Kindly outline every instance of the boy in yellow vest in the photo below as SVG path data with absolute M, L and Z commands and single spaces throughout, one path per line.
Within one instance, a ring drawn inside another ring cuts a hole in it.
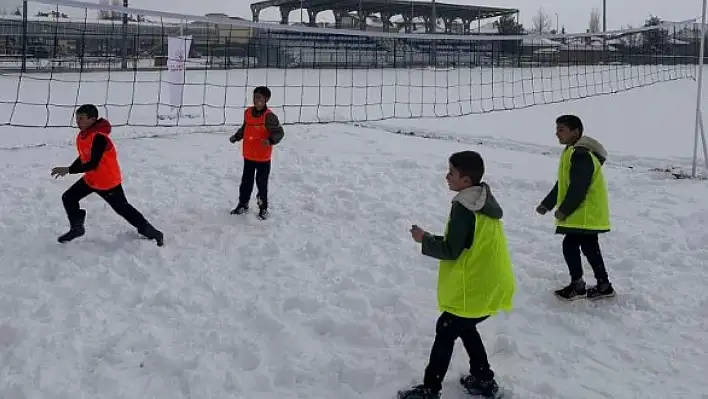
M 437 322 L 436 333 L 428 365 L 425 371 L 423 384 L 398 392 L 398 399 L 433 399 L 440 398 L 444 378 L 448 369 L 456 339 L 460 337 L 469 356 L 470 374 L 461 378 L 460 383 L 471 394 L 494 399 L 499 396 L 499 387 L 495 381 L 477 325 L 499 311 L 511 311 L 515 289 L 515 280 L 502 221 L 503 211 L 486 183 L 481 182 L 484 172 L 484 161 L 478 153 L 471 151 L 454 153 L 449 160 L 449 171 L 446 178 L 450 190 L 457 192 L 452 202 L 449 218 L 444 236 L 435 236 L 414 225 L 411 230 L 412 239 L 422 244 L 422 254 L 440 260 L 437 289 L 438 306 L 442 313 Z
M 557 234 L 564 234 L 563 253 L 570 273 L 571 283 L 565 287 L 554 292 L 556 296 L 565 300 L 573 300 L 581 298 L 596 299 L 614 296 L 615 292 L 609 280 L 598 240 L 598 234 L 610 231 L 610 217 L 607 187 L 602 167 L 607 157 L 607 152 L 597 140 L 583 135 L 583 124 L 579 117 L 572 115 L 562 115 L 556 119 L 556 135 L 560 143 L 566 146 L 560 158 L 557 182 L 551 191 L 537 208 L 537 212 L 542 215 L 557 207 L 555 214 Z M 592 269 L 597 282 L 597 286 L 586 289 L 581 258 L 581 249 Z

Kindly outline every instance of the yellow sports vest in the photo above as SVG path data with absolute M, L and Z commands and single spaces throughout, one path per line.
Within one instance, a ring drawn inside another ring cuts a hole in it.
M 471 248 L 465 249 L 455 261 L 440 261 L 437 296 L 440 310 L 460 317 L 477 318 L 495 314 L 500 310 L 508 312 L 512 309 L 515 290 L 515 280 L 512 268 L 512 264 L 501 220 L 493 219 L 481 214 L 476 214 L 476 218 L 473 244 Z M 447 228 L 445 233 L 447 237 Z
M 594 171 L 592 176 L 591 183 L 585 198 L 579 207 L 562 221 L 556 219 L 556 225 L 560 227 L 573 228 L 587 230 L 610 230 L 610 214 L 607 187 L 600 162 L 592 151 L 588 151 L 594 166 Z M 571 158 L 576 148 L 570 145 L 562 153 L 558 169 L 558 188 L 557 203 L 559 207 L 565 198 L 570 184 L 570 178 Z

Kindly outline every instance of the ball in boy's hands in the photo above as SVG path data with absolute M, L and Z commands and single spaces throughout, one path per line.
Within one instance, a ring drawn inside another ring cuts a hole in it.
M 540 205 L 536 208 L 536 212 L 541 215 L 545 215 L 548 211 L 548 210 L 545 206 L 541 205 Z
M 422 242 L 425 232 L 423 229 L 416 225 L 412 225 L 411 229 L 410 230 L 411 235 L 414 240 L 415 241 L 419 243 Z

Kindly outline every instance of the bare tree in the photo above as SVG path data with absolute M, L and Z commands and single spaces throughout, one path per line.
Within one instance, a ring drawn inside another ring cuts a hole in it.
M 541 6 L 538 11 L 537 15 L 533 17 L 532 23 L 532 27 L 533 33 L 540 34 L 551 32 L 550 31 L 552 27 L 552 23 L 549 16 Z
M 589 28 L 589 33 L 596 33 L 600 32 L 600 28 L 601 14 L 599 9 L 597 8 L 593 8 L 590 15 Z

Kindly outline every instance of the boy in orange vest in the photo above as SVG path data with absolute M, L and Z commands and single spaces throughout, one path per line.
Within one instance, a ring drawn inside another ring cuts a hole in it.
M 62 201 L 70 223 L 70 230 L 58 238 L 59 243 L 66 243 L 84 235 L 85 231 L 84 224 L 86 216 L 86 211 L 80 208 L 79 202 L 90 194 L 95 193 L 105 200 L 113 209 L 117 213 L 138 229 L 138 233 L 156 242 L 159 247 L 164 244 L 163 233 L 156 229 L 145 219 L 143 215 L 128 202 L 122 187 L 122 175 L 118 160 L 117 149 L 109 136 L 111 132 L 111 126 L 108 120 L 99 117 L 97 106 L 90 104 L 80 106 L 76 112 L 76 121 L 80 130 L 75 141 L 79 155 L 69 167 L 54 167 L 51 172 L 52 176 L 57 177 L 73 174 L 84 173 L 83 177 L 68 189 L 62 196 Z
M 244 112 L 244 122 L 235 134 L 230 137 L 230 142 L 234 143 L 243 140 L 242 149 L 244 164 L 240 188 L 239 200 L 236 208 L 232 210 L 231 214 L 242 214 L 248 211 L 250 198 L 253 190 L 254 176 L 258 192 L 256 196 L 259 208 L 258 218 L 265 220 L 268 216 L 268 182 L 271 166 L 272 147 L 280 142 L 284 136 L 284 131 L 277 116 L 267 107 L 267 103 L 270 99 L 272 93 L 267 87 L 259 86 L 253 91 L 253 105 Z

